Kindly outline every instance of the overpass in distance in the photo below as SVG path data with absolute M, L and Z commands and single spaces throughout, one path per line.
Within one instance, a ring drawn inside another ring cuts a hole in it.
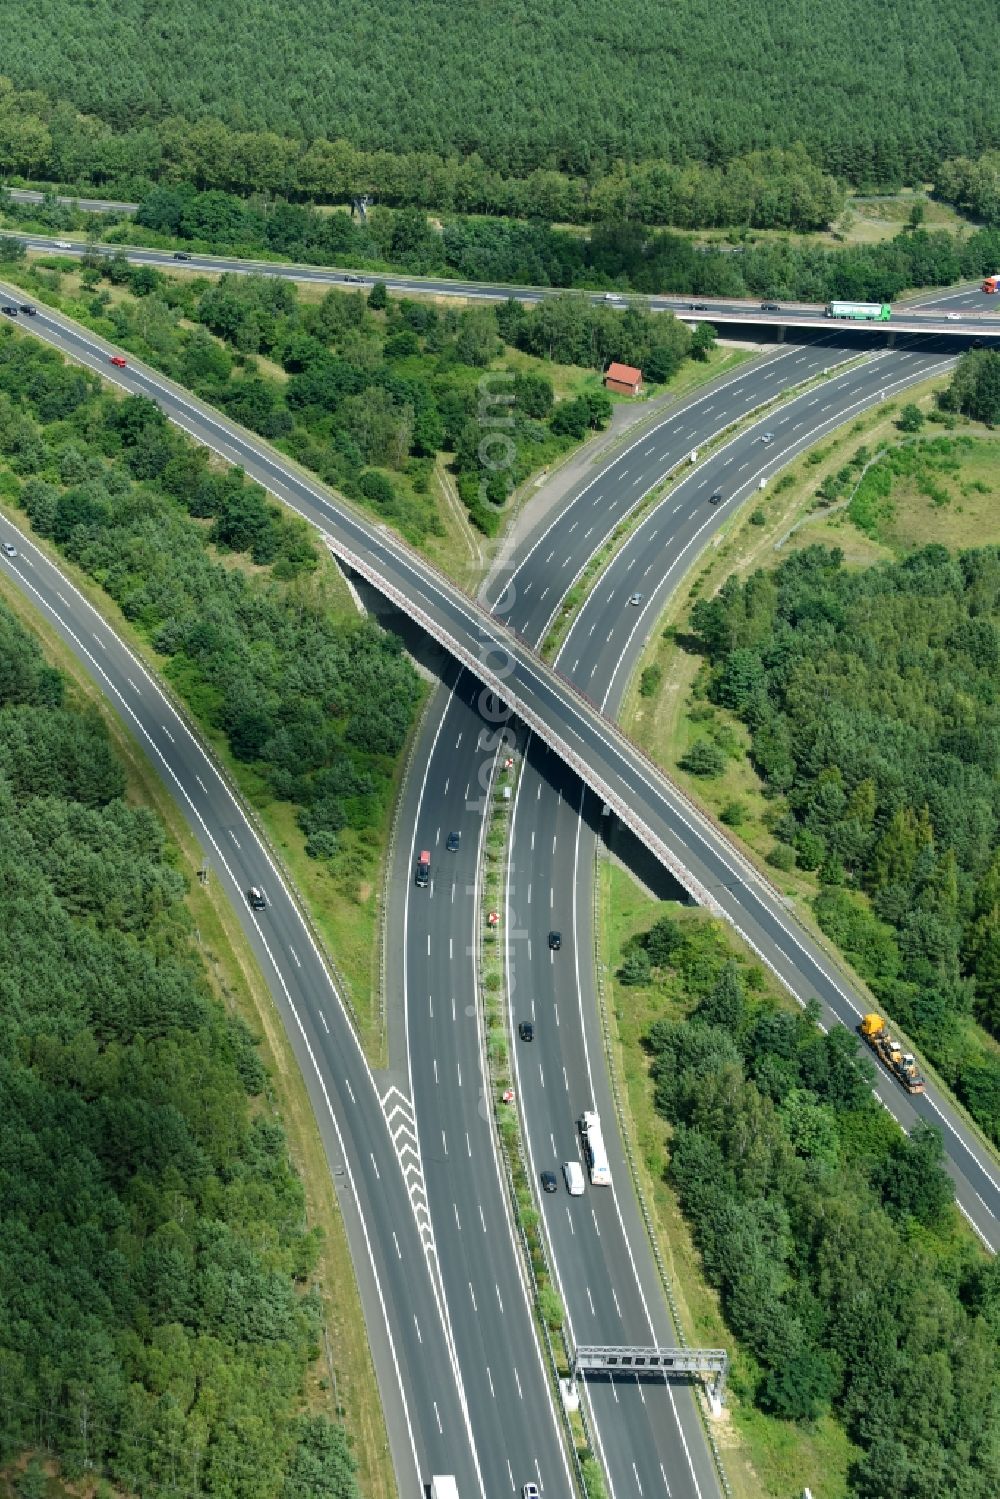
M 686 323 L 708 321 L 721 327 L 765 329 L 782 340 L 787 329 L 825 331 L 843 328 L 846 334 L 879 332 L 885 345 L 892 348 L 899 334 L 938 335 L 959 353 L 975 339 L 1000 340 L 1000 296 L 984 295 L 976 284 L 946 296 L 956 304 L 951 316 L 937 308 L 922 310 L 915 302 L 898 306 L 887 324 L 828 319 L 822 306 L 789 300 L 772 313 L 759 302 L 743 299 L 708 299 L 664 294 L 579 292 L 594 305 L 607 305 L 623 311 L 631 305 L 654 312 L 669 311 Z M 514 299 L 529 305 L 563 293 L 567 288 L 533 287 L 363 271 L 274 261 L 237 259 L 191 251 L 182 262 L 185 270 L 217 274 L 257 274 L 298 281 L 369 289 L 377 281 L 396 292 L 491 301 Z M 9 235 L 34 252 L 108 256 L 123 253 L 130 263 L 177 271 L 175 252 L 138 246 L 89 245 L 83 242 L 15 232 Z M 106 201 L 59 198 L 96 214 L 134 212 L 138 205 Z M 42 194 L 10 189 L 10 197 L 26 203 L 40 203 Z

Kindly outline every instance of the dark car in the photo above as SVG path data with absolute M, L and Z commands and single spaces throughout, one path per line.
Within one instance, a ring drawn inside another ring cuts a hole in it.
M 763 302 L 761 305 L 760 310 L 771 313 L 780 312 L 781 309 L 778 303 L 770 302 Z
M 698 302 L 689 304 L 689 310 L 700 311 L 705 311 L 709 310 L 708 305 L 703 303 Z
M 525 1042 L 532 1042 L 534 1038 L 534 1027 L 532 1022 L 524 1021 L 519 1024 L 518 1031 L 520 1039 Z
M 34 305 L 30 304 L 21 304 L 20 311 L 29 316 L 33 316 L 36 315 L 36 309 Z
M 172 258 L 176 261 L 189 261 L 191 258 L 191 254 L 183 251 L 175 251 Z
M 343 280 L 349 283 L 363 283 L 363 277 L 357 274 L 349 273 L 344 275 Z
M 558 1178 L 554 1172 L 546 1170 L 541 1173 L 540 1178 L 541 1184 L 544 1192 L 549 1193 L 555 1193 L 558 1189 Z
M 461 835 L 459 831 L 451 831 L 448 836 L 446 844 L 447 851 L 452 852 L 457 851 L 460 845 Z
M 262 891 L 259 887 L 253 886 L 247 890 L 247 899 L 251 908 L 255 910 L 260 910 L 266 908 L 266 900 Z
M 548 932 L 548 946 L 550 950 L 557 951 L 561 949 L 561 931 L 553 930 Z
M 7 316 L 16 318 L 18 314 L 18 310 L 16 306 L 10 305 L 3 305 L 0 309 Z
M 710 503 L 714 505 L 722 502 L 724 498 L 723 491 L 720 489 L 716 489 L 710 496 Z

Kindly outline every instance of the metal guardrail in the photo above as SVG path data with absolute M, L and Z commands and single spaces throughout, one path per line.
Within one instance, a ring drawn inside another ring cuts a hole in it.
M 531 1250 L 521 1219 L 516 1187 L 505 1143 L 499 1129 L 496 1107 L 491 1105 L 486 1112 L 494 1142 L 494 1157 L 499 1162 L 509 1203 L 509 1214 L 522 1260 L 523 1272 L 532 1291 L 531 1300 L 536 1328 L 540 1329 L 545 1351 L 545 1359 L 552 1395 L 559 1413 L 565 1442 L 571 1454 L 578 1490 L 585 1499 L 589 1495 L 575 1436 L 561 1395 L 559 1368 L 551 1334 L 539 1303 L 537 1278 Z M 485 884 L 483 879 L 479 883 L 474 914 L 479 958 L 476 977 L 479 1012 L 484 1018 L 480 1045 L 483 1076 L 490 1088 L 491 1101 L 496 1097 L 499 1083 L 495 1076 L 487 1042 L 485 1021 L 487 996 L 481 980 L 485 924 L 483 920 L 482 900 Z M 502 746 L 495 755 L 486 794 L 488 810 L 482 846 L 484 857 L 491 822 L 497 808 L 495 789 L 498 771 L 504 751 Z M 519 1122 L 514 1144 L 525 1179 L 531 1181 L 524 1155 L 521 1128 Z M 582 1402 L 578 1411 L 589 1451 L 597 1453 Z M 549 1284 L 555 1284 L 543 1234 L 539 1233 L 538 1242 Z M 505 1018 L 509 1021 L 508 996 L 504 985 L 499 994 Z M 504 803 L 505 847 L 509 845 L 510 812 Z M 571 1368 L 571 1350 L 563 1332 L 563 1350 L 567 1368 Z
M 679 1344 L 683 1350 L 688 1346 L 671 1279 L 661 1252 L 652 1214 L 643 1188 L 640 1170 L 633 1151 L 627 1118 L 618 1082 L 618 1071 L 615 1061 L 600 947 L 600 877 L 601 845 L 599 837 L 595 842 L 594 875 L 592 885 L 594 896 L 595 975 L 599 1014 L 610 1086 L 618 1123 L 619 1133 L 646 1233 Z M 696 1383 L 696 1401 L 705 1434 L 726 1499 L 731 1499 L 732 1491 L 717 1442 L 710 1423 L 704 1389 Z

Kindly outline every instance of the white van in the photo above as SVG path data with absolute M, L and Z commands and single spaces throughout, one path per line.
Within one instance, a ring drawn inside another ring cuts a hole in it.
M 579 1196 L 584 1194 L 585 1188 L 585 1179 L 581 1165 L 576 1161 L 563 1162 L 562 1169 L 567 1190 L 570 1196 Z

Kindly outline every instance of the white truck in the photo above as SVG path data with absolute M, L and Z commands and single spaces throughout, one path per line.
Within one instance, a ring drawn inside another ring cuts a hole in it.
M 436 1475 L 431 1477 L 430 1490 L 430 1499 L 460 1499 L 455 1478 L 451 1475 Z

